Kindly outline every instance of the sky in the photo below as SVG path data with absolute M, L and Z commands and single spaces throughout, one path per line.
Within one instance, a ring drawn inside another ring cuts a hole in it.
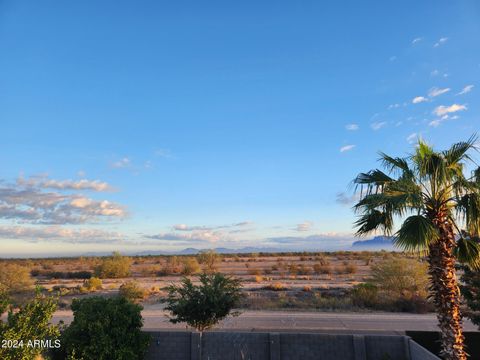
M 480 128 L 480 4 L 477 0 L 447 1 L 240 1 L 18 1 L 0 0 L 0 256 L 50 256 L 107 252 L 177 251 L 184 248 L 249 247 L 302 250 L 346 249 L 355 241 L 352 180 L 358 173 L 377 167 L 379 150 L 400 157 L 411 151 L 419 136 L 440 149 L 467 138 Z

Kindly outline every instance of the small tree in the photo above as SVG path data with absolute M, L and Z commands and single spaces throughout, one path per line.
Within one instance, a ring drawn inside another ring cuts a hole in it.
M 44 297 L 37 293 L 34 299 L 30 301 L 17 312 L 9 311 L 6 323 L 0 322 L 0 339 L 10 340 L 16 342 L 18 346 L 0 347 L 0 359 L 5 360 L 28 360 L 33 359 L 40 355 L 45 349 L 38 347 L 28 346 L 27 342 L 34 339 L 41 340 L 54 340 L 60 336 L 58 327 L 49 323 L 52 316 L 57 307 L 55 299 L 48 297 Z M 7 306 L 7 301 L 5 297 L 1 302 L 2 312 L 6 310 Z M 22 346 L 18 345 L 23 341 Z
M 233 308 L 238 305 L 241 296 L 241 285 L 239 280 L 219 273 L 207 274 L 204 273 L 199 276 L 200 284 L 195 286 L 189 278 L 183 278 L 181 285 L 171 285 L 168 289 L 168 296 L 164 301 L 168 305 L 164 308 L 172 314 L 170 321 L 173 323 L 185 322 L 199 331 L 203 331 L 212 327 L 230 314 L 234 316 L 238 315 L 238 312 L 232 313 Z
M 17 264 L 11 263 L 6 263 L 2 262 L 0 265 L 0 283 L 9 294 L 17 293 L 26 291 L 32 289 L 34 283 L 31 277 L 29 269 L 23 266 Z
M 217 263 L 221 260 L 221 256 L 213 250 L 207 250 L 205 251 L 201 251 L 197 256 L 198 262 L 203 265 L 203 271 L 209 273 L 213 273 L 217 271 L 217 267 L 218 267 Z
M 149 342 L 149 336 L 141 331 L 143 323 L 141 313 L 142 307 L 132 303 L 122 297 L 106 298 L 95 296 L 90 298 L 74 299 L 71 307 L 74 315 L 74 319 L 70 326 L 66 328 L 62 335 L 62 352 L 64 357 L 73 355 L 77 358 L 85 360 L 139 360 L 144 358 Z
M 118 252 L 114 252 L 111 257 L 103 259 L 101 264 L 95 269 L 96 276 L 103 278 L 122 278 L 130 276 L 130 268 L 133 261 L 128 257 L 123 256 Z

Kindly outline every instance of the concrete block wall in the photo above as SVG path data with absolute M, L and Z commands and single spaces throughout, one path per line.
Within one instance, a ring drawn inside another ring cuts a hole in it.
M 315 360 L 319 359 L 326 360 L 421 360 L 437 360 L 438 358 L 406 336 L 372 335 L 340 335 L 301 333 L 259 333 L 237 332 L 206 332 L 202 334 L 193 332 L 162 331 L 164 332 L 150 332 L 152 339 L 146 359 L 151 360 Z

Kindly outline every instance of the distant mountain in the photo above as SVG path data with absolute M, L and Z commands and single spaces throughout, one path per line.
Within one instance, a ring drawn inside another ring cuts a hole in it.
M 352 245 L 352 250 L 385 250 L 392 251 L 396 250 L 393 244 L 393 237 L 385 236 L 377 236 L 372 239 L 368 240 L 355 241 Z

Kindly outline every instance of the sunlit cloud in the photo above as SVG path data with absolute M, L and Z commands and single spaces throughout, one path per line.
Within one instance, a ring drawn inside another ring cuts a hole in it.
M 444 106 L 442 105 L 435 108 L 434 113 L 435 114 L 440 117 L 450 113 L 458 112 L 459 111 L 463 111 L 467 110 L 467 109 L 466 105 L 453 104 L 453 105 L 448 106 Z
M 428 99 L 422 96 L 418 96 L 416 97 L 412 100 L 413 105 L 414 104 L 416 104 L 424 102 L 428 102 Z
M 128 157 L 123 157 L 123 158 L 119 160 L 112 163 L 111 166 L 114 168 L 127 168 L 131 166 L 132 164 L 131 159 Z

